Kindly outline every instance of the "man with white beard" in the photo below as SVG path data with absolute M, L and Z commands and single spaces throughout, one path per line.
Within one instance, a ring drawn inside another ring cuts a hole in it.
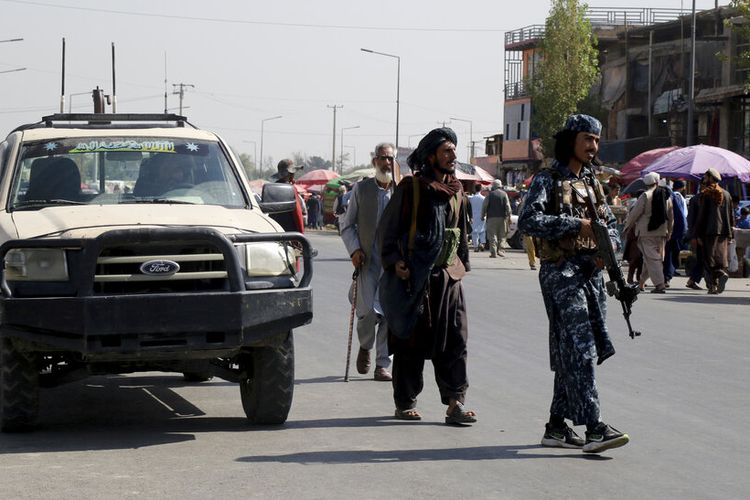
M 357 371 L 361 374 L 367 374 L 371 366 L 370 351 L 375 345 L 376 351 L 376 366 L 373 378 L 378 381 L 390 381 L 392 377 L 388 370 L 391 363 L 388 351 L 387 328 L 378 298 L 378 283 L 382 270 L 381 259 L 379 250 L 380 244 L 376 237 L 376 229 L 381 216 L 393 193 L 393 170 L 395 163 L 395 147 L 388 142 L 376 145 L 372 163 L 375 168 L 375 177 L 361 180 L 353 188 L 348 207 L 341 222 L 341 235 L 354 267 L 359 270 L 357 281 L 357 330 L 360 346 L 356 363 Z M 350 301 L 352 296 L 350 289 Z

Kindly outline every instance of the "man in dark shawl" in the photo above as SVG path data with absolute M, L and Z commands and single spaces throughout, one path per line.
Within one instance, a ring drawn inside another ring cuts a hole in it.
M 730 194 L 720 186 L 721 176 L 715 168 L 709 168 L 703 178 L 695 230 L 691 232 L 696 244 L 701 247 L 703 262 L 709 294 L 718 294 L 723 292 L 728 278 L 728 243 L 733 237 L 734 215 L 732 207 Z
M 639 280 L 639 286 L 643 291 L 646 281 L 650 278 L 655 287 L 651 293 L 665 293 L 666 289 L 665 277 L 663 272 L 666 243 L 670 239 L 673 228 L 674 213 L 670 194 L 665 186 L 658 186 L 660 177 L 658 173 L 650 172 L 642 178 L 647 189 L 639 197 L 626 219 L 623 233 L 627 233 L 633 228 L 638 240 L 638 246 L 643 258 L 643 268 Z
M 599 399 L 594 376 L 595 359 L 598 365 L 615 352 L 606 329 L 606 303 L 607 299 L 602 272 L 603 263 L 596 256 L 596 242 L 593 236 L 591 215 L 586 206 L 587 197 L 594 202 L 599 218 L 606 222 L 611 240 L 619 241 L 615 218 L 606 203 L 603 191 L 590 166 L 597 154 L 601 129 L 600 121 L 587 115 L 571 115 L 562 130 L 555 135 L 555 160 L 551 166 L 535 175 L 518 221 L 519 230 L 538 239 L 541 264 L 539 279 L 549 322 L 550 365 L 555 375 L 550 417 L 541 442 L 545 446 L 581 449 L 585 452 L 595 453 L 627 444 L 629 437 L 601 421 Z M 587 425 L 585 442 L 565 423 L 565 419 L 571 419 L 574 425 Z
M 450 128 L 438 128 L 426 135 L 407 161 L 414 175 L 403 179 L 396 188 L 379 224 L 382 244 L 382 264 L 384 269 L 379 291 L 381 302 L 389 329 L 389 351 L 394 354 L 392 370 L 396 419 L 420 420 L 421 416 L 416 407 L 418 396 L 423 388 L 424 359 L 432 360 L 442 403 L 448 406 L 445 422 L 449 424 L 464 424 L 476 422 L 476 413 L 463 406 L 468 386 L 467 369 L 467 316 L 461 279 L 470 268 L 467 235 L 467 218 L 462 187 L 455 175 L 457 137 Z

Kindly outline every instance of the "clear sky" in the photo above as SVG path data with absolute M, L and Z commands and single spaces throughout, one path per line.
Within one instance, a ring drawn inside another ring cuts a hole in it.
M 165 53 L 169 109 L 176 111 L 179 103 L 172 84 L 192 84 L 186 91 L 183 111 L 194 124 L 221 134 L 236 151 L 260 156 L 261 120 L 280 115 L 280 119 L 265 121 L 262 146 L 267 167 L 296 152 L 332 158 L 333 111 L 328 106 L 338 105 L 336 129 L 336 155 L 340 154 L 341 127 L 356 127 L 344 131 L 344 150 L 364 164 L 376 142 L 395 140 L 397 59 L 361 52 L 363 47 L 401 57 L 399 145 L 415 145 L 420 135 L 446 122 L 459 134 L 460 159 L 466 160 L 470 123 L 452 119 L 470 120 L 475 141 L 502 130 L 503 32 L 534 24 L 543 24 L 549 10 L 550 0 L 374 0 L 213 0 L 0 0 L 0 41 L 20 37 L 24 41 L 0 43 L 0 72 L 25 67 L 25 71 L 0 73 L 0 134 L 4 135 L 19 124 L 37 121 L 44 115 L 59 111 L 62 37 L 66 37 L 66 111 L 91 112 L 93 108 L 87 92 L 98 85 L 111 94 L 111 43 L 116 47 L 118 112 L 161 112 L 164 108 Z M 591 7 L 691 8 L 691 0 L 611 0 L 589 1 Z M 697 9 L 714 8 L 715 0 L 696 0 Z

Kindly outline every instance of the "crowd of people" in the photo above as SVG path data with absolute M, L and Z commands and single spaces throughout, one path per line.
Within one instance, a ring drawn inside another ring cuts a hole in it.
M 729 278 L 729 265 L 733 252 L 729 243 L 734 239 L 735 213 L 731 196 L 728 191 L 720 186 L 721 175 L 715 168 L 709 168 L 702 178 L 698 192 L 686 201 L 686 185 L 683 180 L 677 179 L 670 185 L 656 173 L 648 173 L 643 178 L 645 189 L 636 195 L 630 204 L 623 231 L 625 243 L 624 257 L 629 263 L 628 279 L 629 283 L 637 283 L 640 289 L 644 291 L 648 280 L 654 286 L 650 293 L 666 293 L 674 276 L 678 275 L 682 252 L 690 248 L 689 278 L 685 286 L 692 289 L 703 290 L 699 283 L 704 279 L 708 294 L 722 294 Z

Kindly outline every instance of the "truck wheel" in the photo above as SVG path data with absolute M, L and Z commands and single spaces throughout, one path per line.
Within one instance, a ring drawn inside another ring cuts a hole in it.
M 31 430 L 35 425 L 39 410 L 39 370 L 37 364 L 37 357 L 35 353 L 18 350 L 11 338 L 3 337 L 0 341 L 0 429 L 4 432 L 19 432 Z
M 248 419 L 254 424 L 283 424 L 286 420 L 291 407 L 294 387 L 294 359 L 293 336 L 291 330 L 282 344 L 277 347 L 255 347 L 247 354 L 252 358 L 241 362 L 240 392 L 243 408 Z

